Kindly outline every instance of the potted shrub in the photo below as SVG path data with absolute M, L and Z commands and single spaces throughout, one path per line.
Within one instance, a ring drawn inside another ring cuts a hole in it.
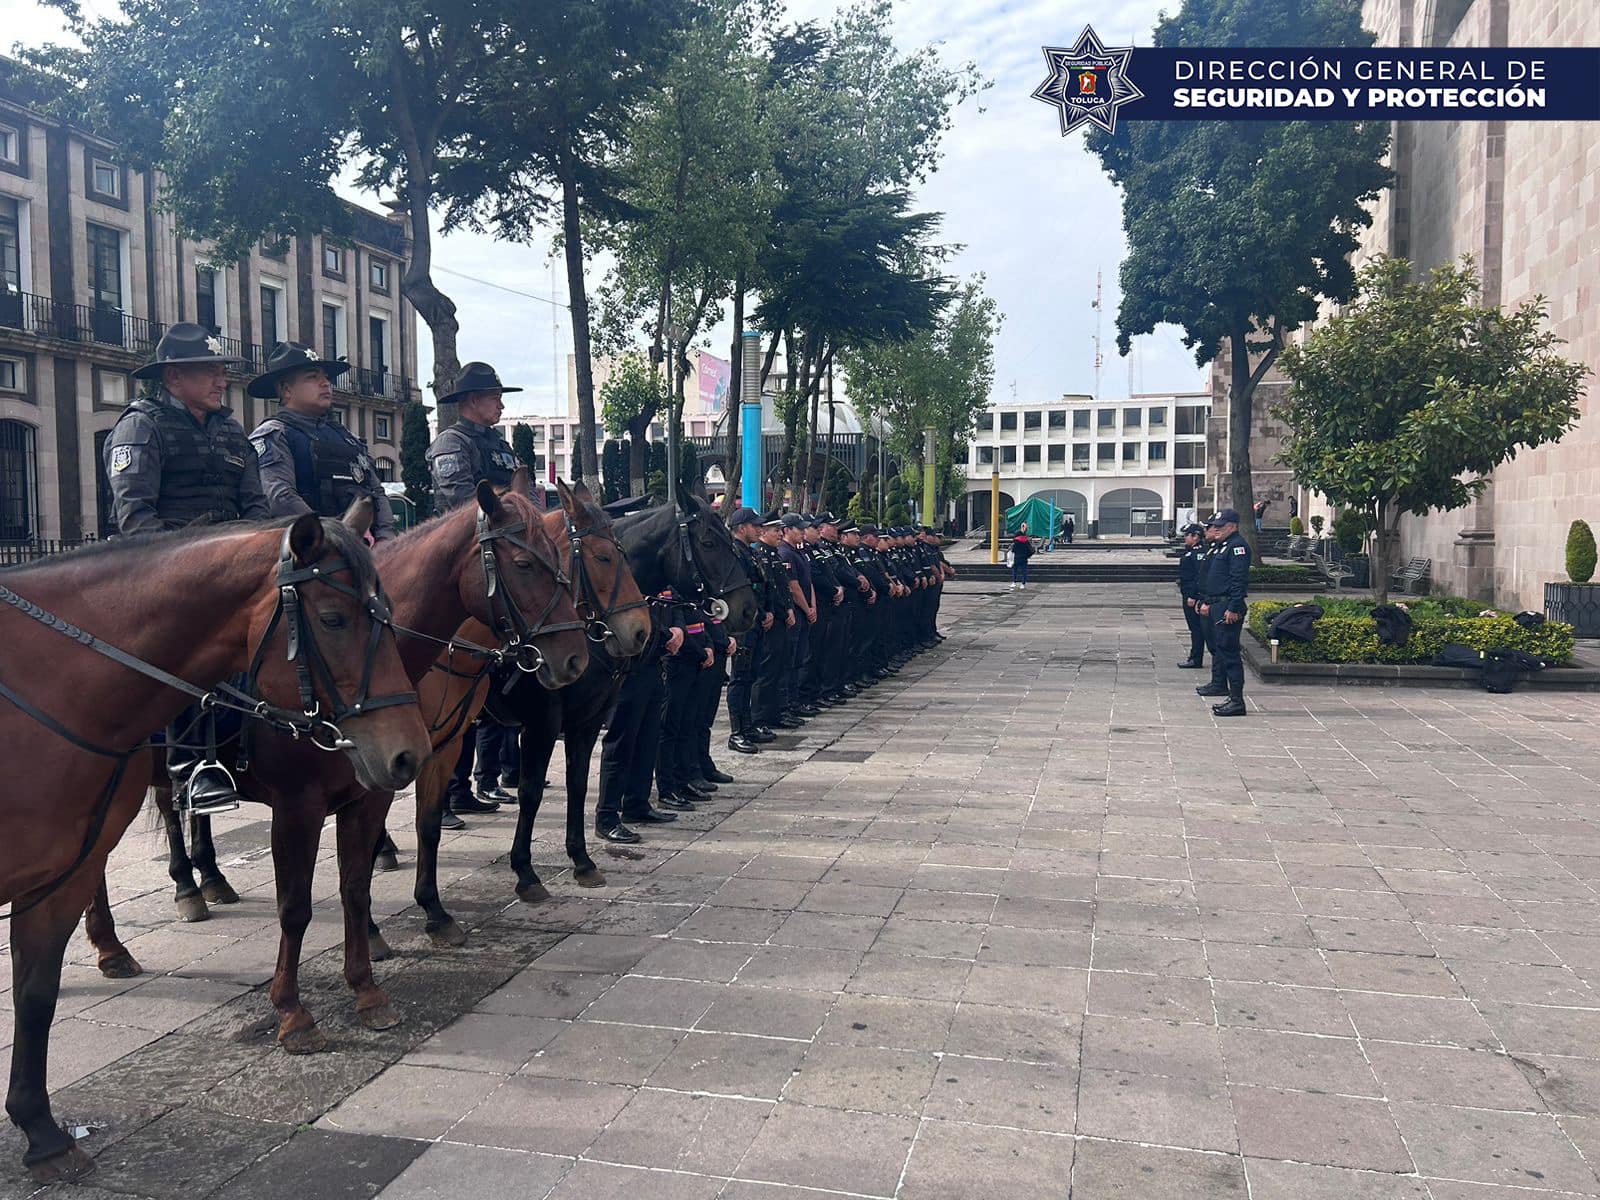
M 1595 538 L 1587 522 L 1580 519 L 1572 522 L 1567 536 L 1565 561 L 1568 581 L 1564 583 L 1546 583 L 1545 588 L 1546 617 L 1573 625 L 1575 636 L 1589 638 L 1600 637 L 1600 584 L 1590 583 L 1596 567 L 1597 551 Z
M 1304 525 L 1300 517 L 1296 516 L 1290 519 L 1289 526 L 1289 531 L 1290 535 L 1296 537 L 1304 535 Z
M 1311 516 L 1309 520 L 1314 536 L 1321 538 L 1325 523 L 1325 519 L 1321 514 Z

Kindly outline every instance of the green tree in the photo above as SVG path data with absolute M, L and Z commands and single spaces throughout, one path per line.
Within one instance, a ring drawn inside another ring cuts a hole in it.
M 628 439 L 611 436 L 605 441 L 602 451 L 602 490 L 604 503 L 611 503 L 627 495 L 642 494 L 642 485 L 637 494 L 629 490 L 629 454 Z
M 849 471 L 836 459 L 830 459 L 826 469 L 821 503 L 825 510 L 835 515 L 843 514 L 851 499 Z
M 430 471 L 426 458 L 426 452 L 431 440 L 428 418 L 428 410 L 420 401 L 412 400 L 403 407 L 400 454 L 401 464 L 401 476 L 407 495 L 415 505 L 419 522 L 432 514 L 433 502 Z
M 628 468 L 631 487 L 629 494 L 643 494 L 646 473 L 648 446 L 646 435 L 661 406 L 665 393 L 662 381 L 641 353 L 624 353 L 613 362 L 611 371 L 601 389 L 601 420 L 611 439 L 626 438 L 632 450 Z
M 513 451 L 518 460 L 526 465 L 536 479 L 538 475 L 538 463 L 532 427 L 520 422 L 513 425 L 511 442 Z
M 1588 583 L 1593 576 L 1597 560 L 1596 542 L 1592 531 L 1587 522 L 1580 519 L 1571 523 L 1566 543 L 1565 557 L 1568 580 L 1573 583 Z
M 904 477 L 898 474 L 888 482 L 886 490 L 884 521 L 891 526 L 908 524 L 911 520 L 910 503 L 910 491 Z
M 1303 346 L 1290 346 L 1282 356 L 1282 370 L 1292 383 L 1287 398 L 1274 412 L 1291 430 L 1282 458 L 1301 483 L 1369 516 L 1373 533 L 1372 584 L 1380 602 L 1385 600 L 1400 515 L 1461 508 L 1487 487 L 1489 472 L 1521 450 L 1556 441 L 1579 419 L 1578 398 L 1588 368 L 1554 353 L 1560 340 L 1542 327 L 1547 307 L 1540 296 L 1509 313 L 1478 303 L 1479 279 L 1469 260 L 1435 269 L 1419 280 L 1404 259 L 1379 257 L 1361 271 L 1357 301 L 1340 316 L 1313 330 Z
M 967 281 L 953 301 L 940 314 L 935 325 L 905 341 L 870 344 L 851 349 L 844 356 L 852 404 L 864 419 L 883 422 L 887 444 L 904 461 L 923 462 L 923 431 L 931 426 L 938 432 L 936 465 L 943 484 L 941 499 L 959 499 L 965 492 L 952 496 L 948 488 L 954 464 L 964 462 L 978 415 L 987 409 L 994 377 L 993 344 L 1003 320 L 994 301 L 983 292 L 984 278 L 980 274 Z
M 1129 249 L 1120 271 L 1122 298 L 1117 318 L 1118 348 L 1126 356 L 1133 338 L 1167 322 L 1181 327 L 1198 364 L 1209 363 L 1226 344 L 1232 375 L 1229 417 L 1231 505 L 1244 513 L 1254 504 L 1249 443 L 1255 391 L 1284 345 L 1284 335 L 1314 318 L 1322 301 L 1345 302 L 1355 286 L 1350 257 L 1371 218 L 1369 204 L 1390 179 L 1382 160 L 1389 140 L 1389 122 L 1231 121 L 1130 122 L 1113 136 L 1093 130 L 1087 144 L 1123 191 L 1123 214 Z M 1178 14 L 1161 18 L 1154 35 L 1155 46 L 1366 47 L 1374 37 L 1362 28 L 1360 0 L 1299 0 L 1295 3 L 1263 3 L 1259 0 L 1185 0 Z M 1247 520 L 1240 530 L 1254 546 L 1255 526 Z

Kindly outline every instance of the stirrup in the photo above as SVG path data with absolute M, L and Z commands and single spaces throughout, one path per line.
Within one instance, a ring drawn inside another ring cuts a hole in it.
M 241 804 L 233 774 L 219 761 L 211 760 L 198 763 L 191 771 L 188 779 L 175 798 L 178 808 L 188 816 L 212 816 L 236 810 Z

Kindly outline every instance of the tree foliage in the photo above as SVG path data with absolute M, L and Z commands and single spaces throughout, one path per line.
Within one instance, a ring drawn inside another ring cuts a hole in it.
M 898 473 L 887 484 L 885 496 L 885 511 L 882 517 L 888 525 L 895 526 L 909 524 L 911 520 L 910 503 L 910 489 L 904 477 Z
M 1281 366 L 1292 387 L 1276 413 L 1291 429 L 1282 459 L 1301 483 L 1370 516 L 1374 535 L 1373 583 L 1381 601 L 1387 592 L 1389 553 L 1401 515 L 1460 508 L 1487 487 L 1489 472 L 1521 451 L 1558 440 L 1579 419 L 1578 396 L 1588 368 L 1557 355 L 1558 338 L 1543 327 L 1546 305 L 1537 297 L 1508 312 L 1478 303 L 1479 281 L 1470 261 L 1440 267 L 1417 279 L 1405 259 L 1379 257 L 1361 271 L 1359 299 L 1346 312 L 1314 330 L 1303 346 L 1289 347 Z
M 629 452 L 628 439 L 611 436 L 603 443 L 601 468 L 603 503 L 610 503 L 631 494 L 629 472 Z
M 413 399 L 402 408 L 402 426 L 400 452 L 401 478 L 408 496 L 416 506 L 418 520 L 426 519 L 432 512 L 432 499 L 431 474 L 426 458 L 426 452 L 431 440 L 427 407 Z
M 1133 338 L 1166 323 L 1177 325 L 1202 366 L 1226 344 L 1231 355 L 1230 456 L 1233 507 L 1248 512 L 1254 502 L 1249 449 L 1254 393 L 1283 344 L 1283 335 L 1315 317 L 1322 299 L 1343 302 L 1353 291 L 1354 275 L 1349 263 L 1360 229 L 1372 221 L 1367 205 L 1390 179 L 1382 161 L 1388 142 L 1388 123 L 1228 121 L 1126 122 L 1112 135 L 1092 130 L 1087 144 L 1123 192 L 1123 216 L 1130 249 L 1120 271 L 1122 298 L 1117 318 L 1118 348 L 1127 355 Z M 1161 18 L 1154 33 L 1155 46 L 1365 47 L 1374 37 L 1362 28 L 1360 0 L 1301 0 L 1295 3 L 1263 3 L 1259 0 L 1185 0 L 1178 14 Z M 1255 528 L 1248 521 L 1241 531 L 1253 541 Z
M 1566 543 L 1565 554 L 1566 571 L 1570 582 L 1580 584 L 1588 583 L 1593 576 L 1597 560 L 1596 542 L 1592 530 L 1586 521 L 1579 519 L 1571 523 Z
M 512 426 L 511 444 L 513 452 L 517 459 L 526 465 L 536 479 L 538 476 L 538 468 L 537 455 L 532 427 L 524 423 L 518 422 Z

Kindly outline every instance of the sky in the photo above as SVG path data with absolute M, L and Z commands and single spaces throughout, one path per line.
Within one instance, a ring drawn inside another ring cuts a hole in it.
M 1070 45 L 1088 23 L 1108 46 L 1149 45 L 1161 0 L 901 0 L 895 7 L 895 39 L 904 51 L 935 43 L 947 63 L 973 61 L 993 86 L 957 109 L 938 169 L 917 191 L 916 208 L 945 214 L 939 239 L 963 247 L 946 268 L 963 277 L 981 272 L 1005 319 L 995 345 L 994 402 L 1044 402 L 1066 394 L 1095 394 L 1094 338 L 1099 325 L 1103 358 L 1097 394 L 1108 399 L 1144 392 L 1199 390 L 1205 378 L 1173 327 L 1137 339 L 1128 359 L 1116 353 L 1117 274 L 1125 249 L 1119 195 L 1084 146 L 1082 130 L 1062 139 L 1055 110 L 1029 97 L 1046 73 L 1043 45 Z M 482 234 L 455 233 L 435 239 L 435 283 L 458 303 L 461 358 L 491 361 L 505 381 L 527 387 L 507 417 L 565 409 L 565 362 L 572 345 L 564 265 L 551 263 L 549 242 L 512 246 Z M 5 0 L 7 41 L 34 46 L 67 37 L 58 13 L 31 0 Z M 835 0 L 787 0 L 791 18 L 826 20 L 838 6 Z M 726 320 L 701 340 L 718 356 L 726 356 L 732 328 Z M 425 327 L 420 327 L 419 379 L 431 378 L 431 356 Z M 115 14 L 115 0 L 85 0 L 88 15 Z M 595 260 L 586 273 L 591 291 L 599 287 L 607 264 Z M 1103 316 L 1093 309 L 1097 272 L 1103 281 Z M 376 208 L 380 197 L 351 193 L 351 198 Z

